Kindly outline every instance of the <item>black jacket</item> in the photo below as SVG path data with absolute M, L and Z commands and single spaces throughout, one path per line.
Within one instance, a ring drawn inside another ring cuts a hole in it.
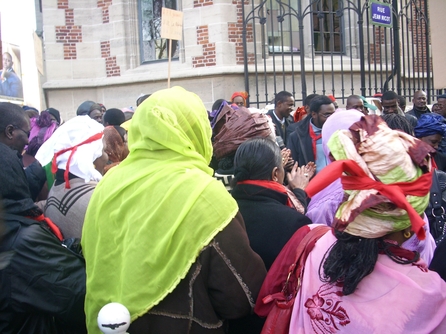
M 418 109 L 414 106 L 413 105 L 413 109 L 407 112 L 406 114 L 412 115 L 418 119 L 420 118 L 422 114 L 429 113 L 431 112 L 429 108 L 426 108 L 426 110 L 422 110 L 424 111 Z
M 312 118 L 308 116 L 300 122 L 299 121 L 295 131 L 290 134 L 289 139 L 287 146 L 291 151 L 292 157 L 300 166 L 304 166 L 311 161 L 316 162 L 313 150 L 312 141 L 310 136 L 309 131 L 310 122 Z
M 251 247 L 263 260 L 268 270 L 283 247 L 298 228 L 311 223 L 310 219 L 297 211 L 287 206 L 287 195 L 275 191 L 270 189 L 255 185 L 243 184 L 238 184 L 233 189 L 231 193 L 237 202 L 245 223 L 246 228 Z
M 442 279 L 446 281 L 446 263 L 445 259 L 446 255 L 446 238 L 444 238 L 437 246 L 435 250 L 433 258 L 429 266 L 429 269 L 438 273 Z
M 61 245 L 61 243 L 46 226 L 34 220 L 19 215 L 5 214 L 3 234 L 0 245 L 0 253 L 7 252 L 13 252 L 13 256 L 8 265 L 0 271 L 0 333 L 4 334 L 55 333 L 86 333 L 84 310 L 85 284 L 85 266 L 83 258 Z
M 293 123 L 293 121 L 292 117 L 285 118 L 285 120 L 284 124 L 283 124 L 277 120 L 276 116 L 274 114 L 274 110 L 270 110 L 265 114 L 267 115 L 271 118 L 273 123 L 275 124 L 275 131 L 276 137 L 281 137 L 285 146 L 286 146 L 288 137 L 287 133 L 287 129 L 289 125 Z

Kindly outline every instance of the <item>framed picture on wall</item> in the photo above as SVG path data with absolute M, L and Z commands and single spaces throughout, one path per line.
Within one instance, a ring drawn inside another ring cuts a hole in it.
M 2 67 L 0 71 L 0 99 L 12 100 L 19 100 L 23 101 L 23 91 L 21 70 L 21 66 L 20 49 L 18 46 L 3 42 L 2 43 Z

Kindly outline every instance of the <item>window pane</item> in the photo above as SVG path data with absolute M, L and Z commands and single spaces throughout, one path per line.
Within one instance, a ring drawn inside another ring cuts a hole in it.
M 267 41 L 269 49 L 269 52 L 290 52 L 299 52 L 299 36 L 298 21 L 296 17 L 288 15 L 284 15 L 282 23 L 278 21 L 278 16 L 285 14 L 283 10 L 281 11 L 280 7 L 275 0 L 271 0 L 267 2 L 266 11 L 267 23 L 266 21 L 267 37 Z M 297 3 L 293 1 L 292 7 L 297 7 Z M 290 9 L 285 6 L 285 10 L 287 11 Z
M 339 0 L 322 0 L 313 4 L 313 38 L 315 51 L 324 52 L 342 52 L 342 41 L 341 34 L 342 30 L 341 23 L 341 17 L 336 16 L 336 12 L 339 8 Z
M 140 0 L 140 23 L 141 49 L 142 62 L 164 59 L 168 59 L 168 40 L 161 38 L 161 17 L 162 7 L 174 9 L 177 8 L 175 0 Z M 178 58 L 178 41 L 172 40 L 172 58 Z

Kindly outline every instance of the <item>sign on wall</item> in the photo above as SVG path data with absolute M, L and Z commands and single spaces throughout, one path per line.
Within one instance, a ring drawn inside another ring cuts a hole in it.
M 389 4 L 380 2 L 373 0 L 370 3 L 370 22 L 374 25 L 382 26 L 387 27 L 392 27 L 392 6 Z

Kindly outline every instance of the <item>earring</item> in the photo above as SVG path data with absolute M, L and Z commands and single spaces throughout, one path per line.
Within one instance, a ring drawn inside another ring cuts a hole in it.
M 403 233 L 404 238 L 408 239 L 412 236 L 411 235 L 410 231 L 407 231 Z

